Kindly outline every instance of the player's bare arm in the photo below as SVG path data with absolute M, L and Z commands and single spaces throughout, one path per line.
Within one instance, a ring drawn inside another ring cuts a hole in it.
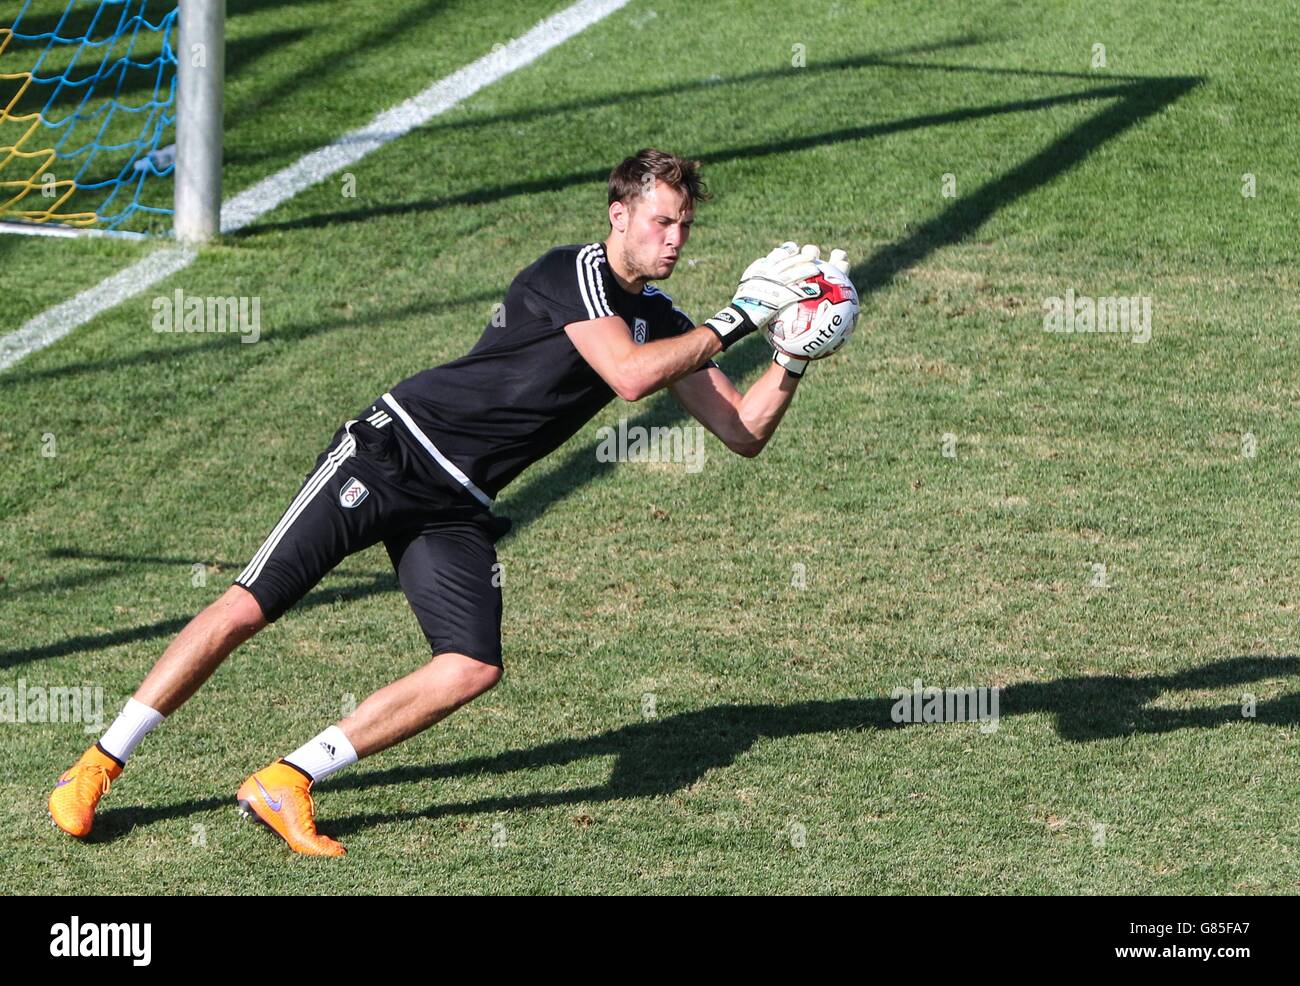
M 701 368 L 706 360 L 722 350 L 720 339 L 713 330 L 700 326 L 678 337 L 636 345 L 622 318 L 607 318 L 566 325 L 566 331 L 577 349 L 618 395 L 628 401 L 636 401 L 669 386 L 680 404 L 731 450 L 748 457 L 758 454 L 773 434 L 792 398 L 799 378 L 775 364 L 743 395 L 717 366 Z
M 722 350 L 718 335 L 706 327 L 698 327 L 674 338 L 636 344 L 626 321 L 616 316 L 569 324 L 564 329 L 578 351 L 618 396 L 627 401 L 637 401 L 656 392 L 676 380 L 699 369 L 706 360 Z
M 757 456 L 773 435 L 792 400 L 800 378 L 774 363 L 742 395 L 722 370 L 714 367 L 690 375 L 669 386 L 675 398 L 691 415 L 733 451 L 745 457 Z

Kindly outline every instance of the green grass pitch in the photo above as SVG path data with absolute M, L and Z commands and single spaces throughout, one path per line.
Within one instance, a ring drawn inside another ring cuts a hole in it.
M 840 355 L 811 369 L 770 447 L 746 461 L 711 439 L 703 469 L 596 460 L 599 425 L 686 423 L 669 394 L 611 407 L 507 490 L 498 505 L 517 525 L 505 541 L 504 682 L 432 730 L 317 786 L 318 823 L 350 849 L 344 860 L 301 859 L 236 816 L 232 794 L 243 777 L 339 718 L 344 707 L 429 657 L 380 547 L 351 557 L 282 621 L 237 652 L 187 706 L 142 743 L 83 845 L 47 827 L 44 802 L 54 779 L 94 737 L 76 723 L 0 723 L 0 893 L 1271 893 L 1293 891 L 1300 877 L 1297 448 L 1299 270 L 1295 259 L 1294 28 L 1268 3 L 790 3 L 639 0 L 354 167 L 355 197 L 331 178 L 204 253 L 196 264 L 0 375 L 0 687 L 100 686 L 109 720 L 184 621 L 221 593 L 267 533 L 341 420 L 401 378 L 467 351 L 515 273 L 551 246 L 604 237 L 605 174 L 620 158 L 647 144 L 702 158 L 713 191 L 667 291 L 698 320 L 723 306 L 743 265 L 786 237 L 849 249 L 864 311 L 855 337 Z M 233 194 L 519 34 L 564 4 L 329 0 L 272 4 L 229 0 L 226 189 Z M 145 244 L 0 237 L 0 330 L 8 331 L 145 254 Z M 153 333 L 151 299 L 174 293 L 261 298 L 262 339 Z M 1151 337 L 1044 332 L 1044 300 L 1066 294 L 1151 298 Z M 1000 687 L 999 724 L 892 722 L 890 691 L 925 685 Z M 719 359 L 740 386 L 760 374 L 769 350 L 752 339 Z

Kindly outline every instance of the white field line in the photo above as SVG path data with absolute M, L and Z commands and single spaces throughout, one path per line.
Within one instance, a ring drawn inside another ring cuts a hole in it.
M 43 225 L 21 222 L 0 222 L 0 233 L 16 235 L 24 235 L 60 238 L 96 238 L 148 240 L 148 234 L 137 232 L 74 227 L 55 225 Z
M 457 105 L 465 99 L 520 68 L 626 5 L 630 0 L 582 0 L 539 22 L 524 35 L 429 86 L 417 95 L 381 113 L 364 126 L 346 134 L 222 203 L 222 233 L 230 233 L 245 227 L 294 196 Z M 0 370 L 4 370 L 30 354 L 43 349 L 104 312 L 189 266 L 199 254 L 187 247 L 169 246 L 158 250 L 80 294 L 32 318 L 18 330 L 0 338 Z
M 0 339 L 0 370 L 6 369 L 26 356 L 51 344 L 102 312 L 114 307 L 167 277 L 184 269 L 195 259 L 195 252 L 187 248 L 174 246 L 158 250 L 70 299 L 37 315 L 16 331 Z

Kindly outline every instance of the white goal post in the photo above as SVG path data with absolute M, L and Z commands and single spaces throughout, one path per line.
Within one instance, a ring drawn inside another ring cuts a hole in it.
M 176 133 L 177 154 L 174 181 L 174 228 L 176 239 L 186 243 L 201 243 L 217 235 L 220 225 L 223 117 L 225 0 L 179 0 L 179 28 Z

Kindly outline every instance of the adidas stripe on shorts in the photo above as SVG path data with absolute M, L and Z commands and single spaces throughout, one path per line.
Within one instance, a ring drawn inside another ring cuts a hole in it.
M 246 588 L 257 600 L 267 622 L 273 622 L 297 602 L 346 556 L 383 541 L 402 589 L 434 653 L 459 652 L 489 664 L 502 665 L 500 638 L 502 602 L 494 543 L 509 529 L 510 520 L 493 515 L 449 478 L 440 483 L 394 434 L 394 425 L 386 410 L 375 404 L 363 416 L 340 427 L 274 528 L 233 583 Z

